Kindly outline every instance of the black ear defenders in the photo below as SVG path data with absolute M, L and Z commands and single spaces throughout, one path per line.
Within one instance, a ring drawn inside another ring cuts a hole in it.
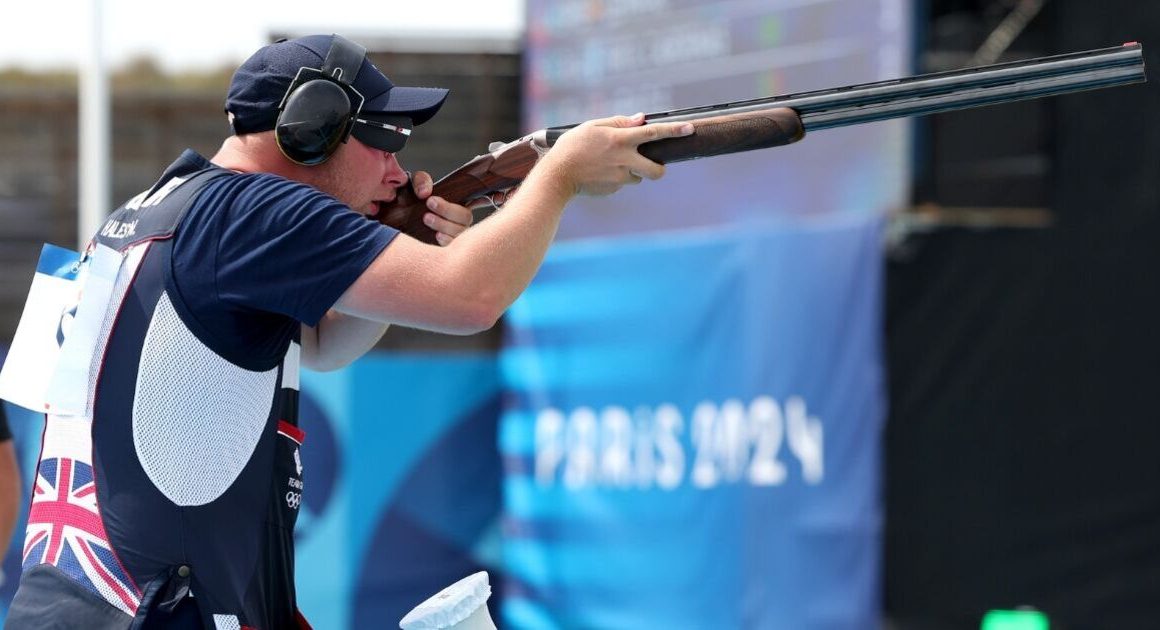
M 347 140 L 364 101 L 363 97 L 352 85 L 365 57 L 366 48 L 335 34 L 321 69 L 301 67 L 282 100 L 275 128 L 275 136 L 278 147 L 287 158 L 299 164 L 314 165 L 324 163 Z

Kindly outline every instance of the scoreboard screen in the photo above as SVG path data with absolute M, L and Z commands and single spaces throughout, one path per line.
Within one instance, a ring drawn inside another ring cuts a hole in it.
M 651 112 L 794 93 L 911 75 L 911 0 L 529 0 L 525 97 L 526 129 L 535 129 L 612 115 Z M 910 147 L 907 121 L 889 121 L 812 133 L 796 145 L 673 164 L 661 182 L 644 182 L 606 198 L 582 198 L 568 208 L 561 227 L 560 238 L 607 236 L 726 225 L 754 220 L 775 220 L 828 213 L 879 214 L 906 203 L 909 189 Z

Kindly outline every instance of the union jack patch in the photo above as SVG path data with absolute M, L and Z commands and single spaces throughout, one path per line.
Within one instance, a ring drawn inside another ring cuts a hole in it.
M 80 584 L 130 616 L 135 615 L 142 595 L 119 563 L 111 547 L 97 508 L 95 482 L 92 467 L 87 463 L 68 458 L 43 459 L 39 465 L 30 510 L 23 556 L 23 566 L 26 570 L 38 564 L 52 564 Z

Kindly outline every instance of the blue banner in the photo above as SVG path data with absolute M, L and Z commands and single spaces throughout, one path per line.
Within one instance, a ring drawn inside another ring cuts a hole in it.
M 749 224 L 737 229 L 619 240 L 576 241 L 556 247 L 531 287 L 508 313 L 509 336 L 500 360 L 507 397 L 499 435 L 505 473 L 504 565 L 508 573 L 502 608 L 502 620 L 517 628 L 710 628 L 863 629 L 880 624 L 879 573 L 880 563 L 879 436 L 885 405 L 881 344 L 879 220 L 821 218 L 806 222 Z

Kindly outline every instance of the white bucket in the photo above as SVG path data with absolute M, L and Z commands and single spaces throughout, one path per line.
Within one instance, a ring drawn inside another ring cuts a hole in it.
M 486 604 L 491 592 L 487 572 L 479 572 L 460 580 L 431 597 L 410 611 L 400 622 L 400 629 L 405 630 L 496 630 Z

